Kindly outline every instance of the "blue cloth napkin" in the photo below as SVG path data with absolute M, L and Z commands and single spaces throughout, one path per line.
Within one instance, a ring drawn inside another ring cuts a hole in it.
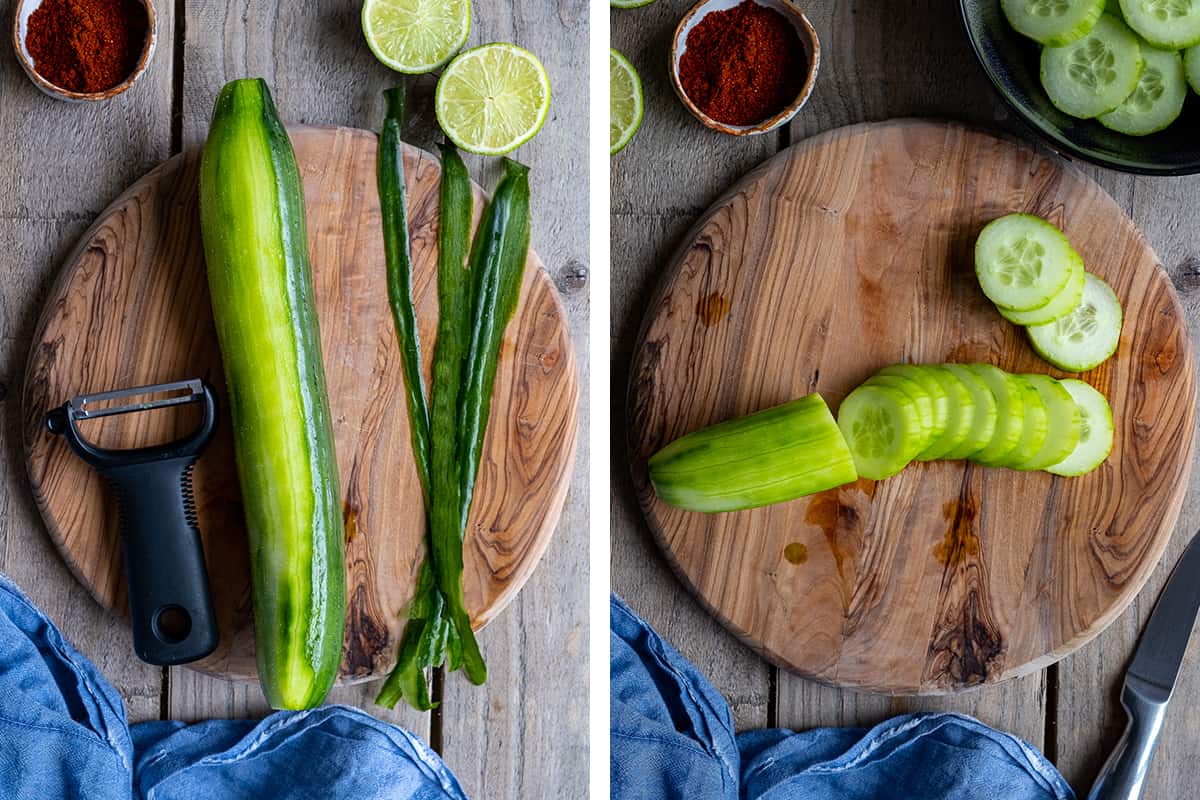
M 466 800 L 464 792 L 438 756 L 414 735 L 351 707 L 331 706 L 300 712 L 277 712 L 262 720 L 216 720 L 189 725 L 178 722 L 149 722 L 129 728 L 120 696 L 90 661 L 68 643 L 50 620 L 5 576 L 0 573 L 0 785 L 3 798 L 95 800 L 193 800 L 199 798 L 297 800 L 345 798 L 356 800 Z
M 976 800 L 1075 800 L 1072 790 L 1058 772 L 1033 746 L 961 714 L 912 714 L 891 719 L 869 730 L 824 728 L 798 733 L 778 728 L 735 734 L 730 708 L 703 676 L 614 594 L 610 604 L 611 759 L 610 774 L 613 800 Z

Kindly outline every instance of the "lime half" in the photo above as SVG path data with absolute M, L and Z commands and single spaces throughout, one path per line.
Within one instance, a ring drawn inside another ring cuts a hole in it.
M 439 124 L 449 139 L 464 150 L 481 155 L 499 155 L 510 152 L 529 140 L 540 130 L 548 115 L 551 93 L 547 73 L 536 57 L 525 49 L 506 43 L 492 43 L 468 50 L 454 59 L 439 78 L 435 96 L 435 111 Z
M 450 61 L 466 42 L 470 27 L 470 0 L 365 0 L 362 11 L 362 26 L 368 46 L 380 61 L 396 71 L 409 74 L 421 74 L 434 71 Z
M 614 49 L 610 49 L 610 154 L 615 154 L 625 147 L 640 127 L 643 118 L 644 106 L 643 92 L 640 78 L 634 67 L 621 53 Z
M 610 0 L 610 8 L 628 9 L 637 8 L 648 5 L 654 2 L 654 0 Z

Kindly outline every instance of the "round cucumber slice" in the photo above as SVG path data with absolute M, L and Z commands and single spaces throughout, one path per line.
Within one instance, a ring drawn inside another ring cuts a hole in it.
M 1015 311 L 1031 311 L 1047 305 L 1067 284 L 1080 258 L 1064 234 L 1052 225 L 1039 217 L 1027 214 L 1009 214 L 991 221 L 980 232 L 975 248 L 975 270 L 982 290 L 993 303 Z
M 1105 9 L 1105 0 L 1001 0 L 1001 8 L 1010 25 L 1018 32 L 1044 45 L 1057 46 L 1068 44 L 1089 33 Z
M 1071 394 L 1059 381 L 1047 375 L 1027 374 L 1020 376 L 1036 389 L 1046 410 L 1048 423 L 1047 434 L 1039 451 L 1026 461 L 1012 465 L 1013 469 L 1030 470 L 1040 470 L 1059 462 L 1072 452 L 1079 440 L 1081 420 L 1079 409 Z
M 1080 118 L 1092 118 L 1116 109 L 1136 88 L 1143 62 L 1137 38 L 1121 20 L 1110 14 L 1104 14 L 1089 33 L 1082 38 L 1063 47 L 1048 47 L 1042 50 L 1040 71 L 1042 84 L 1054 106 L 1065 113 Z
M 1186 80 L 1194 92 L 1200 95 L 1200 45 L 1196 45 L 1186 50 L 1184 57 Z
M 1082 259 L 1078 258 L 1073 265 L 1071 275 L 1065 287 L 1045 305 L 1032 311 L 1017 311 L 997 306 L 998 312 L 1006 319 L 1015 324 L 1025 326 L 1050 322 L 1073 311 L 1081 299 L 1086 275 Z
M 1016 469 L 1034 458 L 1041 450 L 1047 437 L 1049 428 L 1049 414 L 1040 394 L 1033 384 L 1022 375 L 1009 375 L 1010 379 L 1021 395 L 1023 406 L 1023 417 L 1020 438 L 1015 446 L 1008 454 L 997 460 L 988 463 L 991 465 Z
M 1098 117 L 1098 121 L 1107 128 L 1127 135 L 1144 136 L 1163 130 L 1175 121 L 1181 113 L 1188 90 L 1183 59 L 1177 52 L 1158 49 L 1145 45 L 1141 49 L 1145 64 L 1136 89 L 1116 110 Z
M 915 402 L 909 395 L 890 386 L 863 384 L 850 393 L 840 405 L 837 421 L 849 448 L 859 475 L 872 480 L 880 480 L 899 473 L 910 461 L 911 457 L 925 437 L 925 429 Z
M 1081 302 L 1071 313 L 1044 325 L 1028 326 L 1027 332 L 1033 347 L 1042 358 L 1061 369 L 1074 372 L 1083 372 L 1094 368 L 1109 358 L 1116 350 L 1119 343 L 1122 321 L 1122 309 L 1117 297 L 1109 285 L 1095 275 L 1087 273 Z
M 918 460 L 927 461 L 943 458 L 945 454 L 961 446 L 969 435 L 975 413 L 974 403 L 972 394 L 965 384 L 958 377 L 941 365 L 924 365 L 923 367 L 941 386 L 947 401 L 947 424 L 942 434 L 933 440 L 929 446 L 917 456 Z
M 940 367 L 951 374 L 967 389 L 971 396 L 971 418 L 967 434 L 961 444 L 941 454 L 942 459 L 950 460 L 966 458 L 980 451 L 991 442 L 998 422 L 998 407 L 995 395 L 981 377 L 966 365 L 958 364 L 944 364 Z
M 1104 395 L 1085 382 L 1073 379 L 1065 379 L 1059 382 L 1076 403 L 1080 418 L 1079 435 L 1075 447 L 1062 461 L 1045 468 L 1047 472 L 1062 476 L 1077 476 L 1085 474 L 1093 470 L 1105 461 L 1111 451 L 1114 433 L 1111 409 Z
M 940 438 L 947 429 L 949 418 L 949 400 L 946 390 L 936 376 L 926 366 L 910 364 L 898 364 L 881 369 L 876 375 L 907 378 L 920 385 L 930 399 L 931 407 L 931 442 Z
M 1125 21 L 1150 44 L 1163 50 L 1180 50 L 1200 44 L 1200 3 L 1195 0 L 1119 0 Z
M 994 396 L 997 407 L 997 418 L 994 432 L 987 445 L 970 457 L 973 461 L 987 465 L 1004 465 L 1004 460 L 1020 443 L 1024 432 L 1025 402 L 1024 388 L 1014 380 L 1012 376 L 990 364 L 972 364 L 968 367 L 982 379 Z
M 910 461 L 932 441 L 934 420 L 932 400 L 919 383 L 911 379 L 890 375 L 876 375 L 866 381 L 866 385 L 876 385 L 890 387 L 905 394 L 914 402 L 918 412 L 919 421 L 921 425 L 921 439 L 913 444 L 915 449 L 907 456 Z

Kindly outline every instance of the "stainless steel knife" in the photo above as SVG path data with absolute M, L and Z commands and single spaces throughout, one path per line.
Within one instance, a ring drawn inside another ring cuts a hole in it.
M 1088 800 L 1135 800 L 1142 796 L 1144 782 L 1152 760 L 1168 703 L 1172 695 L 1200 605 L 1200 534 L 1196 534 L 1174 569 L 1147 623 L 1126 676 L 1121 697 L 1129 722 L 1120 740 L 1102 769 L 1088 796 Z

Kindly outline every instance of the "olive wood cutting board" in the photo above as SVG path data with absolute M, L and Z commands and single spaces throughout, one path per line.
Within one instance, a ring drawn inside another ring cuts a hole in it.
M 1114 620 L 1142 587 L 1168 542 L 1185 492 L 1194 442 L 1196 374 L 1180 302 L 1152 249 L 1111 197 L 1080 172 L 1015 142 L 950 123 L 900 120 L 838 129 L 805 141 L 764 163 L 725 193 L 687 235 L 651 302 L 631 364 L 628 431 L 634 478 L 649 525 L 677 573 L 709 610 L 742 640 L 781 667 L 829 684 L 890 693 L 946 693 L 1027 673 L 1074 651 Z M 1064 478 L 952 462 L 914 464 L 892 479 L 857 483 L 780 505 L 715 516 L 682 511 L 658 502 L 646 476 L 646 459 L 683 433 L 818 391 L 832 408 L 876 370 L 893 362 L 990 362 L 1010 371 L 1068 375 L 1036 357 L 1022 330 L 1003 320 L 978 289 L 973 270 L 973 242 L 985 222 L 1013 210 L 1041 215 L 1065 230 L 1091 270 L 1110 282 L 1125 307 L 1119 350 L 1111 360 L 1081 377 L 1109 397 L 1115 420 L 1115 448 L 1105 465 L 1084 478 Z
M 101 215 L 70 256 L 50 294 L 36 332 L 24 389 L 23 424 L 29 475 L 49 532 L 74 574 L 103 606 L 126 614 L 127 602 L 115 503 L 101 479 L 43 426 L 44 412 L 77 394 L 199 376 L 217 385 L 222 410 L 226 409 L 224 381 L 209 302 L 198 216 L 197 184 L 200 150 L 195 149 L 162 164 L 133 185 Z M 289 129 L 303 178 L 314 285 L 346 516 L 347 622 L 342 679 L 383 676 L 393 664 L 418 568 L 424 556 L 424 506 L 411 449 L 400 357 L 387 298 L 380 209 L 376 187 L 376 136 L 349 128 L 300 127 Z M 474 624 L 479 628 L 499 612 L 527 580 L 548 543 L 565 499 L 576 445 L 578 388 L 575 358 L 564 309 L 541 262 L 531 250 L 518 309 L 502 344 L 491 415 L 465 546 L 464 588 Z M 194 470 L 195 500 L 221 638 L 216 653 L 190 666 L 212 674 L 248 680 L 256 675 L 246 537 L 227 417 Z M 405 154 L 416 307 L 428 387 L 437 322 L 436 271 L 439 164 L 433 156 L 409 147 Z M 103 446 L 123 447 L 167 440 L 195 428 L 176 408 L 85 422 L 84 435 Z M 487 197 L 475 186 L 476 223 Z

